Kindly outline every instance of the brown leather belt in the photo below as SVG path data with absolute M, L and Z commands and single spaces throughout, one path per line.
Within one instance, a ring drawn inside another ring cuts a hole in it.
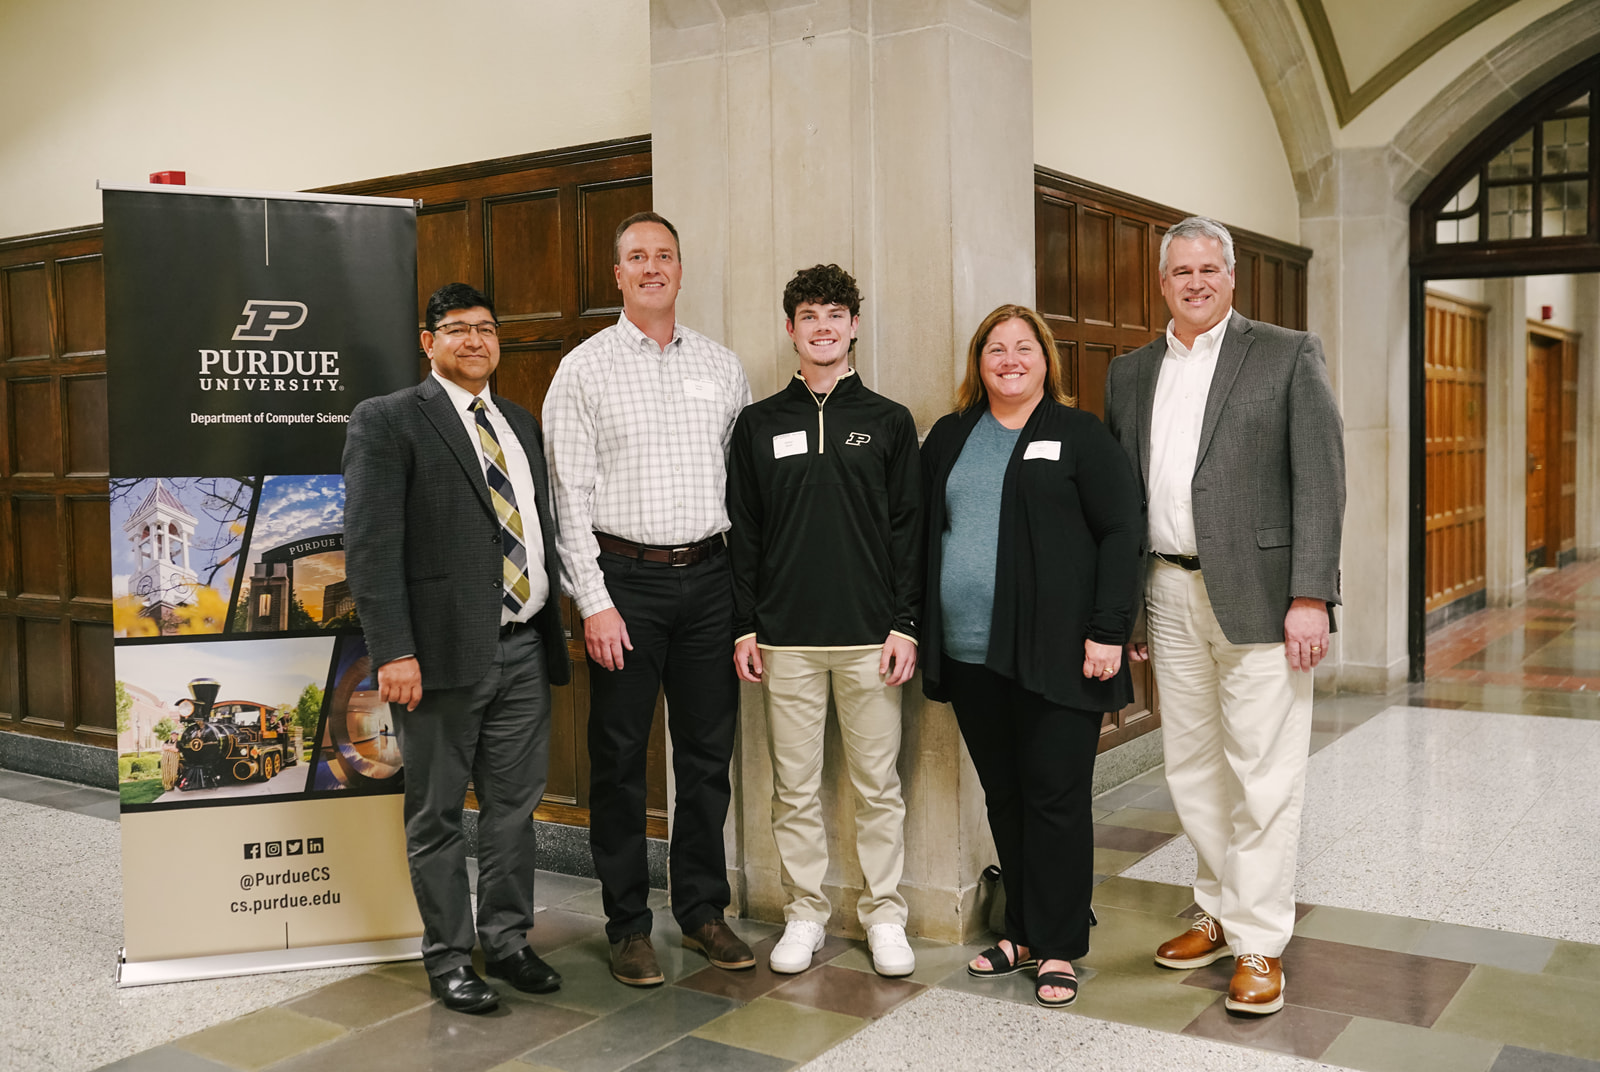
M 1185 555 L 1169 554 L 1161 552 L 1153 552 L 1156 558 L 1191 572 L 1199 571 L 1201 567 L 1199 555 Z
M 595 536 L 601 550 L 637 560 L 679 567 L 694 565 L 719 553 L 727 546 L 720 534 L 694 544 L 668 548 L 640 544 L 596 531 Z

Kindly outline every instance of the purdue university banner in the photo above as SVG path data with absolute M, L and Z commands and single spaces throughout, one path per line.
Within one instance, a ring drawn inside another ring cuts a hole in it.
M 415 206 L 404 200 L 103 184 L 117 726 L 122 814 L 125 944 L 118 982 L 125 985 L 416 956 L 421 928 L 409 884 L 401 812 L 401 762 L 387 707 L 380 702 L 344 571 L 342 452 L 348 416 L 359 401 L 416 382 Z

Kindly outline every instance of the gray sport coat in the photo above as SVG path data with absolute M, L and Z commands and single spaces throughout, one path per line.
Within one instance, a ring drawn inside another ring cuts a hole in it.
M 487 672 L 498 645 L 503 585 L 500 531 L 477 451 L 444 389 L 431 374 L 416 386 L 361 402 L 352 413 L 344 449 L 346 574 L 357 605 L 374 667 L 411 653 L 418 658 L 425 690 L 475 685 Z M 496 395 L 492 400 L 511 426 L 527 456 L 534 481 L 550 596 L 532 620 L 541 634 L 551 685 L 569 682 L 570 667 L 559 607 L 560 584 L 554 519 L 540 425 L 528 411 Z
M 1207 592 L 1224 635 L 1233 643 L 1275 643 L 1284 641 L 1284 619 L 1293 597 L 1320 598 L 1332 606 L 1340 602 L 1339 562 L 1345 494 L 1343 428 L 1317 335 L 1250 320 L 1233 311 L 1222 341 L 1204 412 L 1196 468 L 1191 487 L 1197 547 Z M 1158 377 L 1168 347 L 1164 336 L 1111 362 L 1105 384 L 1106 424 L 1132 460 L 1148 502 L 1153 405 Z

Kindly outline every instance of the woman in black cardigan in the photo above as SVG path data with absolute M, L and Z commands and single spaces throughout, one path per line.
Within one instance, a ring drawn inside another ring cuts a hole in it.
M 1103 713 L 1123 708 L 1134 696 L 1122 651 L 1131 629 L 1139 589 L 1143 524 L 1140 493 L 1126 455 L 1095 416 L 1071 407 L 1052 335 L 1038 312 L 1007 304 L 987 316 L 972 340 L 956 411 L 936 422 L 922 449 L 928 572 L 920 661 L 928 698 L 951 702 L 983 787 L 1007 896 L 1005 936 L 968 966 L 970 974 L 991 978 L 1036 966 L 1036 1000 L 1047 1008 L 1074 1001 L 1078 983 L 1070 962 L 1088 953 L 1093 852 L 1090 786 Z

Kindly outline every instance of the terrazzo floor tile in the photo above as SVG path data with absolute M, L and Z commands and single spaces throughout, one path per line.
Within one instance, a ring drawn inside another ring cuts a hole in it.
M 1366 1072 L 1488 1072 L 1501 1048 L 1500 1044 L 1413 1026 L 1356 1017 L 1321 1056 L 1326 1061 Z
M 98 1072 L 216 1072 L 231 1071 L 230 1067 L 170 1045 L 164 1045 L 140 1052 L 103 1066 Z
M 1185 922 L 1176 918 L 1109 906 L 1102 906 L 1096 909 L 1100 924 L 1090 930 L 1090 952 L 1081 959 L 1081 964 L 1102 971 L 1111 971 L 1126 974 L 1162 973 L 1166 978 L 1183 979 L 1182 973 L 1157 967 L 1153 961 L 1155 951 L 1161 944 L 1186 930 Z
M 1547 974 L 1586 979 L 1600 982 L 1600 945 L 1563 941 L 1558 941 L 1555 949 L 1543 970 Z
M 1093 869 L 1095 873 L 1110 876 L 1116 875 L 1138 863 L 1143 856 L 1143 852 L 1123 851 L 1095 846 L 1093 853 Z
M 1131 909 L 1162 915 L 1175 916 L 1193 902 L 1193 890 L 1190 882 L 1168 883 L 1133 878 L 1124 875 L 1110 878 L 1095 888 L 1092 902 L 1097 908 L 1102 905 Z
M 1170 1070 L 1185 1072 L 1302 1072 L 1306 1070 L 1332 1070 L 1331 1066 L 1277 1053 L 1247 1050 L 1202 1039 L 1001 1002 L 937 988 L 902 1006 L 804 1067 L 806 1072 L 922 1072 L 1000 1067 L 1075 1072 L 1079 1070 Z M 995 1063 L 997 1040 L 1003 1040 L 1004 1061 Z M 1051 1055 L 1049 1063 L 1039 1062 L 1043 1055 Z
M 1129 825 L 1095 824 L 1093 830 L 1095 848 L 1135 853 L 1141 856 L 1166 843 L 1174 835 L 1163 831 L 1145 829 Z
M 1600 1072 L 1600 1062 L 1521 1048 L 1514 1046 L 1504 1046 L 1498 1057 L 1490 1072 Z
M 793 1061 L 696 1037 L 690 1035 L 628 1066 L 627 1072 L 739 1072 L 781 1072 L 794 1066 Z
M 806 1061 L 817 1056 L 861 1029 L 868 1022 L 860 1018 L 763 997 L 707 1023 L 692 1033 L 697 1037 L 793 1061 Z
M 605 924 L 603 919 L 560 908 L 547 908 L 535 912 L 534 925 L 527 934 L 530 946 L 542 956 L 578 941 L 603 935 Z
M 1473 971 L 1470 964 L 1305 938 L 1292 941 L 1282 955 L 1286 1000 L 1307 1008 L 1429 1027 L 1435 1023 Z M 1224 960 L 1190 973 L 1184 984 L 1226 993 L 1234 968 L 1232 960 Z
M 570 1010 L 517 1001 L 503 1001 L 495 1011 L 477 1016 L 453 1012 L 433 1003 L 384 1023 L 381 1028 L 349 1035 L 309 1053 L 274 1066 L 271 1072 L 350 1072 L 354 1069 L 382 1068 L 382 1072 L 422 1072 L 446 1068 L 454 1072 L 479 1072 L 583 1027 L 592 1018 Z
M 960 972 L 953 972 L 938 984 L 940 988 L 973 994 L 996 1000 L 1019 1004 L 1034 1005 L 1034 974 L 1030 970 L 1003 977 L 974 977 L 963 968 Z M 1085 982 L 1088 972 L 1080 972 L 1080 983 Z
M 752 1001 L 793 980 L 796 976 L 772 972 L 769 966 L 770 953 L 778 940 L 775 936 L 755 943 L 752 947 L 757 963 L 749 970 L 729 971 L 707 966 L 680 979 L 676 985 L 692 990 L 742 1001 Z M 838 935 L 826 935 L 822 948 L 813 953 L 811 972 L 853 948 L 853 944 Z
M 1267 1049 L 1308 1058 L 1320 1058 L 1332 1043 L 1351 1023 L 1351 1016 L 1286 1003 L 1279 1012 L 1265 1016 L 1228 1014 L 1220 1000 L 1204 1011 L 1183 1030 L 1184 1034 L 1260 1049 Z
M 1162 832 L 1175 835 L 1182 833 L 1182 825 L 1175 812 L 1138 807 L 1126 807 L 1109 813 L 1103 818 L 1097 819 L 1096 822 Z
M 982 941 L 963 946 L 943 943 L 916 937 L 908 939 L 916 957 L 916 967 L 909 980 L 926 985 L 938 984 L 956 971 L 964 973 L 968 962 L 993 943 L 995 939 L 991 936 Z M 875 974 L 870 953 L 864 944 L 853 943 L 849 949 L 828 961 L 831 966 Z
M 328 1043 L 347 1032 L 341 1025 L 273 1006 L 177 1040 L 176 1047 L 246 1072 L 250 1072 Z
M 536 907 L 553 907 L 580 895 L 598 891 L 601 887 L 598 879 L 555 873 L 541 870 L 537 876 L 534 895 Z
M 614 1072 L 678 1039 L 736 1007 L 733 1001 L 674 987 L 666 987 L 654 991 L 640 1001 L 546 1045 L 520 1055 L 523 1060 L 573 1072 Z
M 1447 923 L 1434 923 L 1427 928 L 1410 950 L 1414 954 L 1495 966 L 1521 972 L 1543 972 L 1557 944 L 1552 939 Z
M 770 997 L 777 999 L 866 1019 L 877 1019 L 924 990 L 925 985 L 902 978 L 886 978 L 825 964 L 808 970 L 771 992 Z
M 1428 921 L 1377 913 L 1319 905 L 1296 924 L 1295 935 L 1398 952 L 1411 952 L 1415 943 L 1433 926 Z
M 283 1008 L 351 1028 L 365 1027 L 411 1010 L 432 1000 L 431 995 L 375 972 L 368 972 L 327 986 L 285 1004 Z
M 1594 1014 L 1600 1007 L 1600 983 L 1543 974 L 1533 975 L 1482 966 L 1473 969 L 1470 976 L 1434 1026 L 1441 1030 L 1533 1049 L 1600 1061 L 1600 1018 Z
M 1152 965 L 1148 973 L 1133 975 L 1100 971 L 1090 978 L 1086 976 L 1077 1000 L 1067 1011 L 1078 1016 L 1129 1024 L 1162 1031 L 1180 1032 L 1213 1004 L 1221 1005 L 1221 997 L 1209 991 L 1178 985 L 1183 973 L 1163 971 Z M 1025 1004 L 1034 1005 L 1030 977 Z
M 562 986 L 556 991 L 542 995 L 519 995 L 530 1002 L 554 1005 L 596 1016 L 605 1016 L 641 1000 L 655 991 L 651 989 L 626 986 L 610 975 L 608 960 L 598 955 L 592 943 L 579 943 L 556 951 L 542 958 L 563 976 Z

